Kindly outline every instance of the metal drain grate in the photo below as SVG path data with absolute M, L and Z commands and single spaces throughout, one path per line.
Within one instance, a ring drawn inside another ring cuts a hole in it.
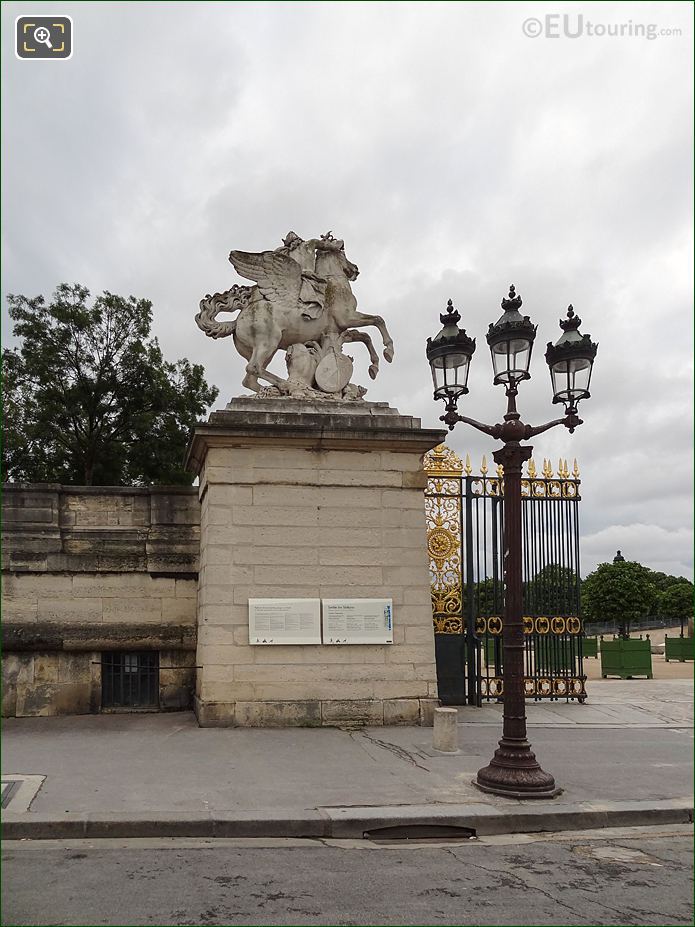
M 399 825 L 374 829 L 364 832 L 363 837 L 377 843 L 386 843 L 410 841 L 425 842 L 449 842 L 459 840 L 468 840 L 476 838 L 476 829 L 454 825 L 423 824 L 414 824 L 410 825 Z
M 14 795 L 21 786 L 21 781 L 2 779 L 1 784 L 1 805 L 2 809 L 6 808 Z

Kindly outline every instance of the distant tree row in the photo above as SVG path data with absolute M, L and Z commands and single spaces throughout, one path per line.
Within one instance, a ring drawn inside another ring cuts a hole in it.
M 219 391 L 206 383 L 203 366 L 185 360 L 165 361 L 156 338 L 151 336 L 152 304 L 146 299 L 126 298 L 105 291 L 90 302 L 88 289 L 78 284 L 61 284 L 47 304 L 43 297 L 8 296 L 9 314 L 14 323 L 14 334 L 21 340 L 18 348 L 2 350 L 2 381 L 4 408 L 3 480 L 94 485 L 191 484 L 193 476 L 183 469 L 184 453 L 193 427 L 214 401 Z
M 582 613 L 586 622 L 613 622 L 619 625 L 621 632 L 628 634 L 631 622 L 647 616 L 657 616 L 667 620 L 680 621 L 693 617 L 693 584 L 683 576 L 678 577 L 652 570 L 635 561 L 601 563 L 581 584 Z
M 587 623 L 612 623 L 629 628 L 630 623 L 644 617 L 652 616 L 671 621 L 685 620 L 693 615 L 694 585 L 686 578 L 652 570 L 636 562 L 620 561 L 601 564 L 579 584 L 582 615 Z M 577 575 L 572 569 L 549 563 L 523 585 L 524 607 L 530 614 L 571 614 L 576 606 L 577 588 Z M 500 614 L 503 607 L 503 581 L 489 578 L 476 584 L 474 594 L 477 613 L 483 615 Z

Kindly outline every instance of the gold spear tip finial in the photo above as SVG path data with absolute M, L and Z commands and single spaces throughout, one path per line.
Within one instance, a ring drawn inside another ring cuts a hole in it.
M 536 478 L 536 468 L 535 461 L 531 458 L 528 463 L 528 474 L 530 478 Z
M 472 472 L 472 467 L 469 453 L 467 453 L 465 460 L 465 472 L 467 476 L 470 476 Z
M 486 455 L 483 455 L 481 467 L 481 472 L 484 477 L 487 474 L 488 470 Z
M 575 479 L 578 479 L 580 475 L 580 472 L 576 458 L 574 458 L 573 465 L 573 475 Z

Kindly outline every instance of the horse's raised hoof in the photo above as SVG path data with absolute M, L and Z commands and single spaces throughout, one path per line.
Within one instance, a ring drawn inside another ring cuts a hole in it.
M 386 361 L 390 363 L 392 362 L 394 355 L 394 351 L 393 346 L 386 346 L 383 352 L 383 355 Z
M 373 364 L 369 366 L 368 372 L 371 379 L 374 380 L 376 379 L 378 372 L 378 364 Z

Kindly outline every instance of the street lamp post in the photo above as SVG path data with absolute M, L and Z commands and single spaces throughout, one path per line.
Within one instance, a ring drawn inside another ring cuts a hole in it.
M 618 626 L 618 638 L 621 640 L 629 639 L 629 621 L 625 620 L 624 613 L 621 612 L 621 617 Z M 617 550 L 615 557 L 613 559 L 613 564 L 626 563 L 625 559 L 620 550 Z M 682 621 L 681 623 L 681 636 L 682 634 Z
M 523 622 L 521 483 L 522 464 L 532 456 L 533 447 L 519 443 L 558 425 L 564 425 L 572 433 L 582 421 L 577 414 L 577 401 L 588 397 L 591 372 L 598 345 L 577 331 L 581 322 L 570 305 L 565 320 L 559 321 L 563 333 L 556 344 L 548 343 L 545 357 L 550 369 L 554 403 L 564 403 L 565 416 L 537 427 L 523 423 L 515 405 L 519 382 L 530 377 L 529 366 L 537 326 L 519 312 L 522 301 L 511 285 L 508 298 L 502 300 L 503 315 L 488 329 L 487 340 L 492 356 L 495 385 L 504 384 L 508 408 L 501 424 L 488 425 L 459 414 L 456 409 L 459 398 L 466 393 L 470 361 L 475 350 L 475 341 L 457 328 L 460 317 L 449 299 L 446 313 L 441 315 L 443 329 L 427 342 L 427 354 L 434 382 L 434 398 L 445 400 L 445 414 L 440 418 L 452 430 L 458 422 L 466 423 L 504 444 L 493 453 L 494 461 L 504 467 L 504 611 L 503 634 L 504 668 L 503 691 L 503 734 L 490 764 L 478 771 L 475 784 L 483 791 L 514 798 L 550 798 L 558 793 L 553 776 L 541 769 L 527 739 L 523 658 L 524 646 Z

